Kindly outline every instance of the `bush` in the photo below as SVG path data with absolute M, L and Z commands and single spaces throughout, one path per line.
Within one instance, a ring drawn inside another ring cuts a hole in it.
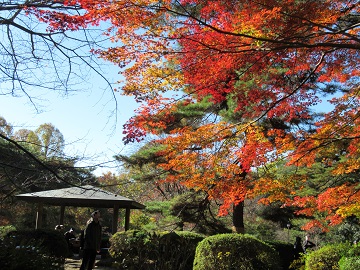
M 12 231 L 8 233 L 4 240 L 5 243 L 12 243 L 18 246 L 30 246 L 35 247 L 42 253 L 52 256 L 61 258 L 65 258 L 69 252 L 67 243 L 63 234 L 59 232 L 51 230 L 45 230 L 40 229 L 36 230 L 26 230 Z
M 275 250 L 265 243 L 249 235 L 233 234 L 221 234 L 212 236 L 206 238 L 199 243 L 196 249 L 196 251 L 193 270 L 243 270 L 261 270 L 282 269 L 279 265 L 279 256 Z
M 348 269 L 355 270 L 359 270 L 360 268 L 360 245 L 357 245 L 352 248 L 340 259 L 339 264 L 339 269 L 342 270 L 350 270 Z
M 13 231 L 8 233 L 5 237 L 1 245 L 0 262 L 2 269 L 13 270 L 58 270 L 64 268 L 64 259 L 68 251 L 67 243 L 62 234 L 54 231 L 33 230 L 31 231 Z
M 8 233 L 12 231 L 15 231 L 16 229 L 15 227 L 11 225 L 6 225 L 8 226 L 0 226 L 0 240 L 3 240 Z
M 168 269 L 187 270 L 192 268 L 196 246 L 204 238 L 201 235 L 190 232 L 164 232 L 150 233 L 142 231 L 127 231 L 116 233 L 111 239 L 111 246 L 109 252 L 112 257 L 116 260 L 116 264 L 119 268 L 124 269 Z
M 265 241 L 265 243 L 269 245 L 274 249 L 276 250 L 279 256 L 280 260 L 280 264 L 283 270 L 284 269 L 289 269 L 290 266 L 292 261 L 294 260 L 294 248 L 293 244 L 289 243 L 282 242 L 276 241 Z
M 350 248 L 350 244 L 337 244 L 333 245 L 328 245 L 321 248 L 315 251 L 313 251 L 306 255 L 305 262 L 305 270 L 336 270 L 340 269 L 338 263 L 342 256 L 346 254 L 346 253 Z
M 339 264 L 339 269 L 342 270 L 360 270 L 360 257 L 344 257 L 340 259 Z
M 132 230 L 123 232 L 119 232 L 113 235 L 110 239 L 110 244 L 109 253 L 116 262 L 118 266 L 120 266 L 124 269 L 136 269 L 136 265 L 141 269 L 146 269 L 145 266 L 148 262 L 145 258 L 149 248 L 147 246 L 150 241 L 151 236 L 149 233 L 140 231 Z
M 196 248 L 199 242 L 205 238 L 201 235 L 196 233 L 185 231 L 181 231 L 174 233 L 176 232 L 167 233 L 158 238 L 158 245 L 160 248 L 156 250 L 160 252 L 154 254 L 159 258 L 156 261 L 156 269 L 182 269 L 186 270 L 191 269 L 194 261 Z

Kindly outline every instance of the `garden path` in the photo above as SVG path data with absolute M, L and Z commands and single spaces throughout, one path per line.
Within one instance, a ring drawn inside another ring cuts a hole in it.
M 81 258 L 77 255 L 74 256 L 70 258 L 66 258 L 64 270 L 79 270 L 81 265 Z M 115 268 L 105 266 L 97 265 L 97 264 L 100 260 L 100 256 L 98 256 L 96 260 L 95 266 L 94 270 L 115 270 Z

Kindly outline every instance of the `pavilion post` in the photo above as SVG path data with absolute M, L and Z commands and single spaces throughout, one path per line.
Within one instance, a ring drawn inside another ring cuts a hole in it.
M 66 206 L 62 205 L 61 204 L 60 215 L 59 225 L 63 225 L 64 223 L 64 217 L 65 207 Z
M 117 231 L 118 220 L 119 210 L 119 205 L 114 205 L 113 210 L 113 214 L 112 229 L 112 234 L 115 234 Z
M 130 207 L 126 207 L 125 220 L 125 231 L 129 230 L 130 220 Z
M 38 229 L 42 227 L 42 223 L 43 209 L 43 205 L 42 203 L 38 203 L 37 212 L 36 218 L 36 222 L 35 229 Z
M 53 190 L 48 190 L 16 195 L 17 199 L 37 204 L 37 212 L 35 228 L 40 228 L 44 226 L 43 222 L 43 207 L 48 204 L 54 206 L 61 207 L 60 211 L 59 224 L 56 225 L 64 225 L 65 214 L 65 207 L 69 206 L 74 207 L 90 207 L 113 208 L 113 219 L 112 224 L 108 224 L 108 226 L 112 226 L 111 231 L 116 234 L 119 225 L 118 222 L 120 209 L 125 209 L 125 224 L 124 229 L 129 231 L 130 225 L 130 213 L 131 209 L 144 209 L 146 206 L 123 196 L 106 191 L 94 186 L 87 185 L 80 187 L 72 187 Z

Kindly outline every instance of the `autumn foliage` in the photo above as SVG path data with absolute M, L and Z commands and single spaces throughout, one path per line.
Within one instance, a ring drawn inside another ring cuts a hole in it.
M 349 215 L 360 215 L 360 199 L 358 181 L 346 176 L 358 173 L 360 164 L 359 95 L 359 25 L 360 21 L 358 1 L 303 0 L 229 1 L 184 0 L 176 1 L 126 1 L 77 0 L 62 2 L 68 6 L 81 6 L 83 11 L 80 15 L 27 7 L 29 12 L 48 24 L 50 30 L 74 30 L 87 26 L 105 25 L 108 29 L 103 33 L 113 41 L 113 46 L 106 49 L 95 48 L 93 52 L 117 65 L 122 74 L 121 89 L 124 94 L 133 96 L 143 105 L 124 127 L 125 143 L 138 142 L 150 134 L 158 136 L 154 142 L 168 146 L 157 154 L 165 158 L 158 166 L 166 172 L 163 181 L 177 182 L 192 189 L 207 191 L 211 198 L 223 200 L 222 213 L 226 213 L 232 204 L 236 204 L 247 198 L 261 198 L 266 203 L 281 201 L 286 205 L 299 207 L 299 213 L 314 216 L 317 212 L 326 217 L 311 224 L 325 228 L 329 224 L 336 224 Z M 288 165 L 311 168 L 317 161 L 332 167 L 332 174 L 344 176 L 341 180 L 313 194 L 299 196 L 296 191 L 302 189 L 306 179 L 294 176 L 280 179 L 266 171 L 268 164 L 275 164 L 280 160 L 286 160 Z M 322 100 L 332 98 L 333 109 L 322 115 L 315 111 L 313 106 L 321 104 Z M 196 106 L 205 102 L 207 106 L 200 108 Z M 262 174 L 255 174 L 255 170 L 261 170 Z M 188 108 L 194 108 L 192 116 Z

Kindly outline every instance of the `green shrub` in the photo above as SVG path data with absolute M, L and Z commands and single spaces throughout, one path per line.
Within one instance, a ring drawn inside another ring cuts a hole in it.
M 279 256 L 280 260 L 280 264 L 283 270 L 284 269 L 289 269 L 290 266 L 292 261 L 294 260 L 294 249 L 293 244 L 289 243 L 282 242 L 276 241 L 265 241 L 265 243 L 269 245 L 274 249 L 276 250 Z
M 13 270 L 59 270 L 64 268 L 64 258 L 68 251 L 67 243 L 61 233 L 53 231 L 33 230 L 31 231 L 11 231 L 5 236 L 3 242 L 1 243 L 0 262 L 2 269 Z
M 136 269 L 136 265 L 141 269 L 146 269 L 145 267 L 148 263 L 146 256 L 150 247 L 148 247 L 150 240 L 151 234 L 140 231 L 130 230 L 123 232 L 119 232 L 113 235 L 110 239 L 110 244 L 109 253 L 116 262 L 118 266 L 124 269 Z
M 358 245 L 355 245 L 350 248 L 345 256 L 349 257 L 353 257 L 360 256 L 360 244 L 356 244 Z
M 8 233 L 4 239 L 4 243 L 12 243 L 17 246 L 30 246 L 35 247 L 41 252 L 48 255 L 57 257 L 61 258 L 65 258 L 69 252 L 67 243 L 63 234 L 54 230 L 45 230 L 40 229 L 36 230 L 26 230 L 12 231 Z
M 340 259 L 339 264 L 339 269 L 342 270 L 360 270 L 360 257 L 344 257 Z
M 305 270 L 336 270 L 340 269 L 338 263 L 342 256 L 346 254 L 346 253 L 350 248 L 350 244 L 336 244 L 332 245 L 328 245 L 321 248 L 315 251 L 313 251 L 306 255 L 305 262 Z
M 0 226 L 0 240 L 3 240 L 6 235 L 10 232 L 13 231 L 17 230 L 16 229 L 15 227 L 11 225 L 6 225 L 8 226 Z
M 196 248 L 198 243 L 205 238 L 201 235 L 196 233 L 184 231 L 180 231 L 178 232 L 173 232 L 164 234 L 157 239 L 158 243 L 159 249 L 156 249 L 157 253 L 155 253 L 156 257 L 155 269 L 175 269 L 179 270 L 181 269 L 186 270 L 191 269 L 194 261 Z
M 339 264 L 339 269 L 342 270 L 360 270 L 360 245 L 357 245 L 353 247 L 340 259 Z
M 246 270 L 260 270 L 281 269 L 279 265 L 279 256 L 275 250 L 265 243 L 249 235 L 233 234 L 221 234 L 212 236 L 206 238 L 199 243 L 196 249 L 196 251 L 193 270 Z
M 190 232 L 164 232 L 150 233 L 142 231 L 129 231 L 116 233 L 111 239 L 111 246 L 109 252 L 112 257 L 116 260 L 116 265 L 122 269 L 168 269 L 187 270 L 192 268 L 196 246 L 204 238 L 201 235 Z

